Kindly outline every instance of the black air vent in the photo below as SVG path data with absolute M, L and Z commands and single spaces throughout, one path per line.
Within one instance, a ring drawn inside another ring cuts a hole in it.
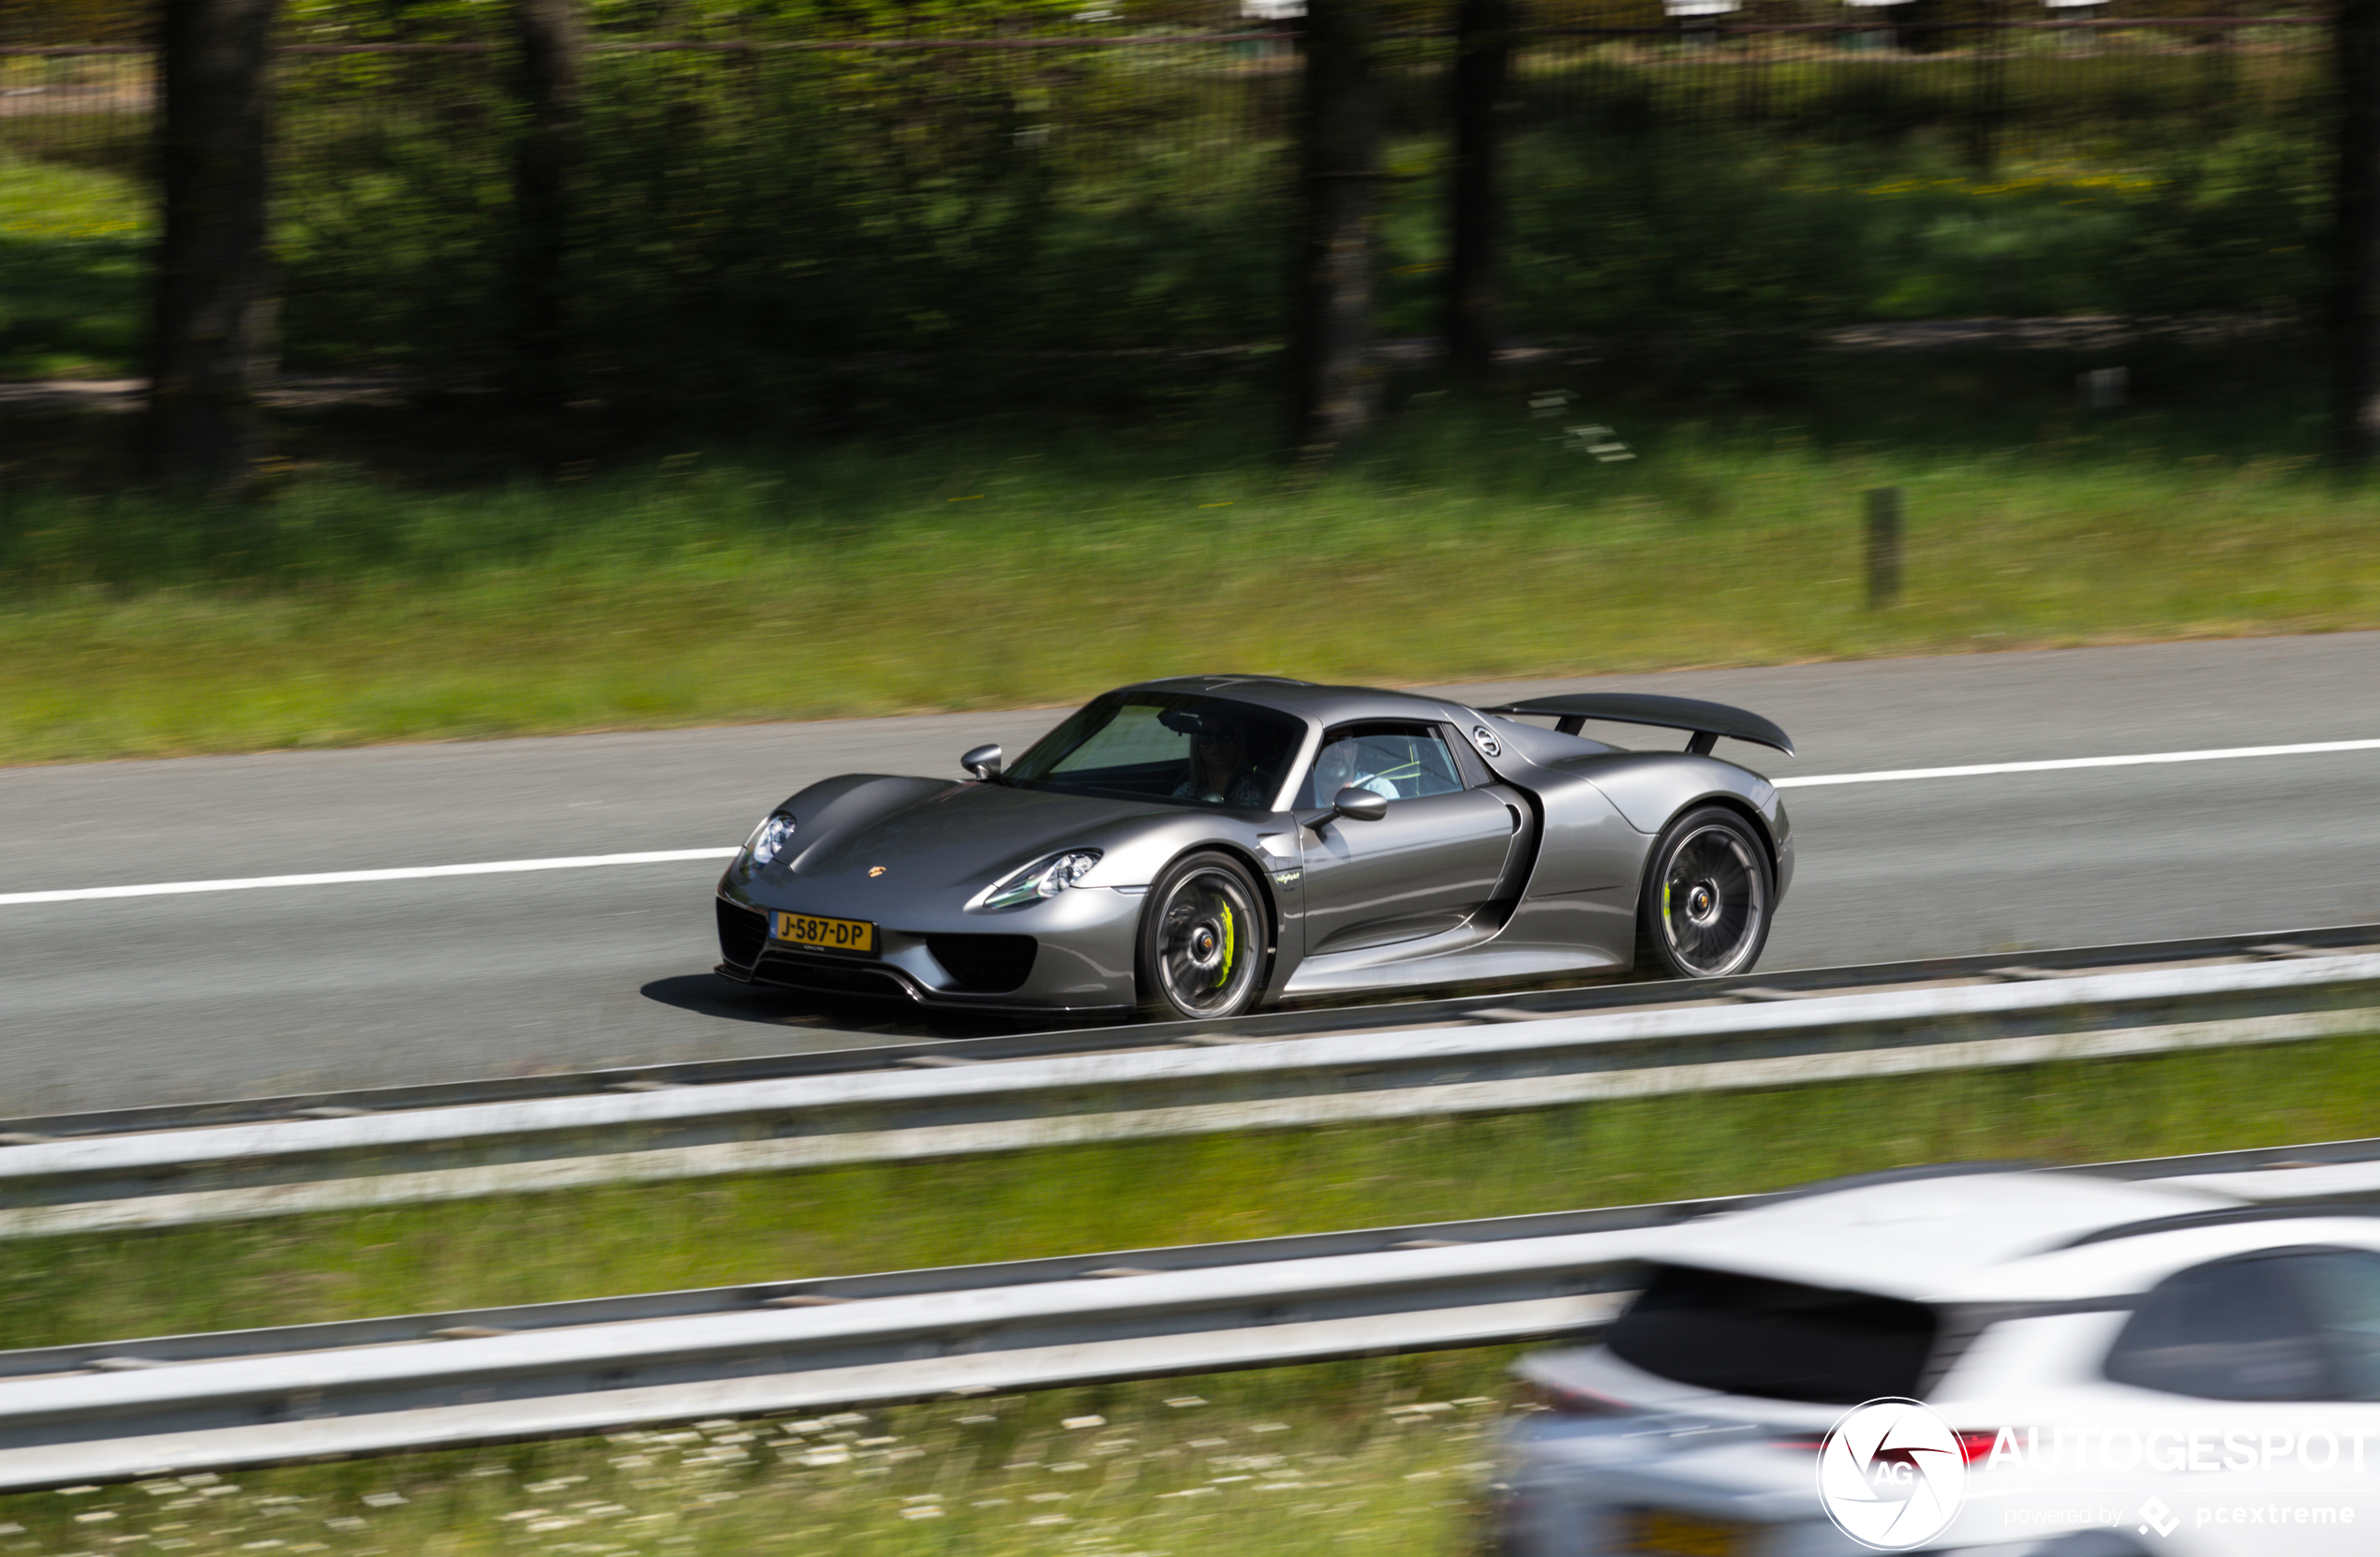
M 1037 953 L 1037 941 L 1029 935 L 943 934 L 927 937 L 929 950 L 963 991 L 992 994 L 1008 993 L 1022 986 L 1030 974 Z
M 737 968 L 750 969 L 760 956 L 766 941 L 767 920 L 764 913 L 736 906 L 721 898 L 715 898 L 719 937 L 723 960 Z
M 874 997 L 904 997 L 908 992 L 894 975 L 872 967 L 826 956 L 810 956 L 778 951 L 766 956 L 754 971 L 754 978 L 759 982 L 821 992 Z

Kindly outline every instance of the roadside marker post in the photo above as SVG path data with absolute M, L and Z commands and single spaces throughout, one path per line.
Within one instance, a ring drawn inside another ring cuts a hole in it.
M 1902 547 L 1902 500 L 1899 487 L 1880 487 L 1866 492 L 1866 551 L 1868 608 L 1875 611 L 1895 603 L 1900 591 Z

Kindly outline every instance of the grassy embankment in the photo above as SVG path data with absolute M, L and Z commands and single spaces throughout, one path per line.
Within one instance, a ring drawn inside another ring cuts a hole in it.
M 1110 1146 L 261 1223 L 15 1244 L 0 1285 L 0 1344 L 10 1345 L 1166 1243 L 1757 1190 L 1911 1163 L 1954 1159 L 2092 1160 L 2365 1134 L 2380 1129 L 2380 1038 L 1616 1104 L 1479 1119 Z M 1505 1395 L 1502 1350 L 919 1407 L 820 1422 L 708 1425 L 701 1431 L 286 1471 L 112 1491 L 0 1499 L 0 1521 L 27 1527 L 14 1550 L 82 1551 L 122 1535 L 227 1552 L 267 1540 L 343 1551 L 741 1552 L 776 1546 L 842 1552 L 1301 1552 L 1331 1550 L 1351 1532 L 1371 1549 L 1420 1554 L 1452 1550 L 1489 1453 L 1480 1432 Z
M 439 491 L 330 470 L 303 474 L 258 508 L 187 510 L 136 494 L 107 497 L 18 486 L 0 507 L 0 762 L 29 762 L 1059 703 L 1142 675 L 1210 667 L 1394 683 L 2380 626 L 2380 562 L 2370 491 L 2315 474 L 2305 457 L 2199 439 L 2199 419 L 2150 410 L 2080 427 L 2047 396 L 2046 421 L 1999 447 L 1819 439 L 1772 419 L 1719 427 L 1597 408 L 1640 456 L 1609 466 L 1564 451 L 1558 426 L 1520 410 L 1414 409 L 1378 448 L 1306 484 L 1245 451 L 1253 422 L 1037 437 L 1023 454 L 993 436 L 950 434 L 766 458 L 664 458 L 558 485 L 529 480 Z M 1862 601 L 1860 491 L 1898 483 L 1911 513 L 1905 600 L 1875 614 Z

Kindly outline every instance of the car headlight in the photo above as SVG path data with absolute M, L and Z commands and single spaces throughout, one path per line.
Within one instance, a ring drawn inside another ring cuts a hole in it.
M 781 812 L 772 814 L 762 821 L 748 840 L 745 849 L 749 869 L 767 866 L 783 851 L 796 833 L 796 825 L 794 818 Z
M 1068 851 L 1036 863 L 1002 880 L 988 894 L 980 906 L 989 910 L 1020 905 L 1053 897 L 1077 883 L 1102 857 L 1098 850 Z

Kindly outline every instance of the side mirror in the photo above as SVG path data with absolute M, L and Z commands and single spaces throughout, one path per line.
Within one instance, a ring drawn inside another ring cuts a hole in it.
M 1386 797 L 1370 789 L 1351 786 L 1338 790 L 1333 798 L 1332 807 L 1334 814 L 1357 821 L 1379 821 L 1385 817 L 1388 805 Z
M 962 767 L 976 778 L 988 780 L 994 778 L 1001 773 L 1003 765 L 1003 749 L 998 744 L 988 744 L 970 749 L 960 759 Z

